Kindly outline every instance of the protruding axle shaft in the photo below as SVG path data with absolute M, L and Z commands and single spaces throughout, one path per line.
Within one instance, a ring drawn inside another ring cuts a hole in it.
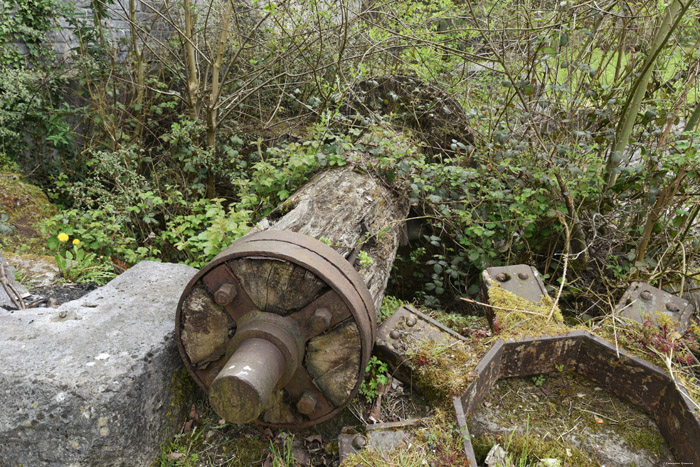
M 255 420 L 259 417 L 285 370 L 285 360 L 283 355 L 273 343 L 261 338 L 249 338 L 242 342 L 213 382 L 210 388 L 209 397 L 210 402 L 215 412 L 229 422 L 240 424 L 247 423 Z

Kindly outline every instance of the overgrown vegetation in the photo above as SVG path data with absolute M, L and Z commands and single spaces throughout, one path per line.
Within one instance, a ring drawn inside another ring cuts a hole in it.
M 553 290 L 565 322 L 594 319 L 599 332 L 666 366 L 697 394 L 698 349 L 693 333 L 676 337 L 667 325 L 622 326 L 610 312 L 630 280 L 640 280 L 681 293 L 696 290 L 699 272 L 700 106 L 699 8 L 695 2 L 586 2 L 521 0 L 499 2 L 415 1 L 206 2 L 90 1 L 90 15 L 53 0 L 3 0 L 0 10 L 0 245 L 10 251 L 54 254 L 67 280 L 104 282 L 145 258 L 200 266 L 262 219 L 317 171 L 351 162 L 377 174 L 411 200 L 410 244 L 400 250 L 388 292 L 397 299 L 380 312 L 386 319 L 401 300 L 452 313 L 438 318 L 477 338 L 486 332 L 454 317 L 466 307 L 460 298 L 477 296 L 482 268 L 523 262 L 536 266 Z M 47 192 L 53 206 L 17 195 L 13 177 L 24 178 Z M 57 55 L 48 39 L 59 24 L 68 25 L 73 41 L 65 55 Z M 540 304 L 549 326 L 564 326 L 552 302 Z M 130 32 L 123 38 L 107 26 L 109 17 L 126 21 Z M 499 318 L 509 330 L 508 318 L 523 318 L 508 311 Z M 535 332 L 541 321 L 526 317 Z

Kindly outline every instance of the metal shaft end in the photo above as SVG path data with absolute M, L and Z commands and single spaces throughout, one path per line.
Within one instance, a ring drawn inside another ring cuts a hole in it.
M 209 399 L 212 407 L 217 414 L 229 422 L 240 424 L 247 423 L 256 420 L 264 409 L 272 392 L 282 376 L 285 366 L 285 360 L 279 349 L 273 344 L 264 339 L 256 338 L 250 338 L 241 343 L 224 367 L 212 383 L 209 392 Z

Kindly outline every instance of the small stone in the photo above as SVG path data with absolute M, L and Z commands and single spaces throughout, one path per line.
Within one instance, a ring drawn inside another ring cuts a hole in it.
M 400 337 L 400 333 L 396 330 L 392 330 L 390 333 L 390 337 L 393 339 L 399 339 Z

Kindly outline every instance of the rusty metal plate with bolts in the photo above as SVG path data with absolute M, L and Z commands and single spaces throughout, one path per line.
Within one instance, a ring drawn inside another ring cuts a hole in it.
M 380 423 L 358 428 L 350 427 L 344 427 L 338 437 L 339 445 L 339 455 L 341 463 L 349 456 L 367 447 L 371 447 L 382 452 L 386 452 L 403 446 L 406 447 L 415 442 L 415 429 L 421 426 L 424 422 L 428 422 L 431 419 L 413 419 L 404 421 L 385 423 Z
M 482 278 L 483 292 L 486 293 L 485 299 L 488 299 L 487 291 L 493 284 L 497 284 L 505 290 L 525 299 L 534 302 L 539 302 L 542 296 L 548 295 L 539 273 L 534 267 L 522 264 L 520 265 L 514 265 L 488 268 L 482 274 Z
M 653 287 L 645 283 L 633 282 L 622 297 L 616 308 L 616 312 L 619 316 L 631 319 L 643 324 L 648 319 L 655 324 L 658 324 L 658 313 L 668 316 L 677 323 L 676 330 L 681 333 L 685 332 L 689 326 L 694 307 L 689 302 L 663 290 Z
M 489 300 L 488 290 L 497 285 L 505 290 L 531 302 L 539 302 L 543 296 L 548 296 L 546 289 L 541 279 L 539 272 L 532 266 L 522 264 L 520 265 L 514 265 L 488 268 L 482 272 L 482 300 L 487 304 Z M 489 307 L 485 307 L 485 313 L 490 326 L 493 327 L 494 311 Z
M 409 385 L 411 380 L 410 370 L 407 365 L 402 364 L 408 359 L 406 353 L 411 343 L 432 341 L 439 344 L 448 344 L 458 341 L 467 341 L 464 337 L 410 306 L 405 306 L 400 308 L 378 328 L 374 352 L 383 360 L 387 362 L 392 369 L 394 376 Z

